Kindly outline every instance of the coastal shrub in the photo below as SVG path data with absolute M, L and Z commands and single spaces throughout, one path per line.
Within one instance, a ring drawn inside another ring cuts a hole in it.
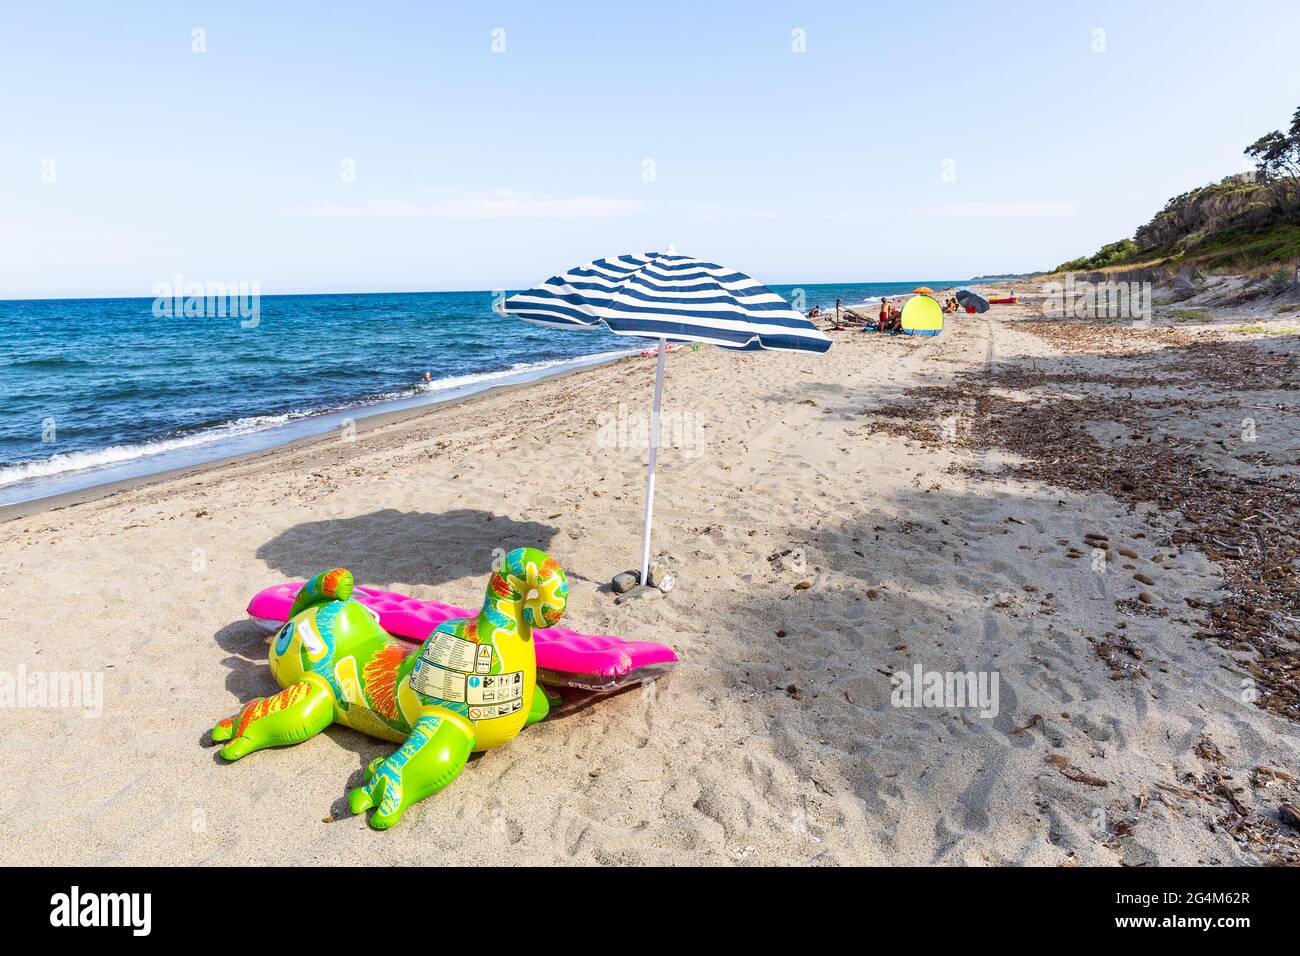
M 1300 202 L 1300 108 L 1296 108 L 1290 127 L 1285 131 L 1276 130 L 1266 134 L 1245 150 L 1245 154 L 1255 160 L 1257 172 L 1267 183 L 1279 208 L 1284 209 L 1294 203 Z
M 1241 334 L 1270 335 L 1291 335 L 1300 334 L 1300 327 L 1272 327 L 1256 324 L 1257 325 L 1240 326 L 1235 330 Z
M 1133 239 L 1105 245 L 1096 254 L 1064 262 L 1056 271 L 1093 271 L 1110 266 L 1140 263 L 1173 267 L 1186 262 L 1205 270 L 1241 271 L 1300 257 L 1300 108 L 1296 109 L 1288 129 L 1267 133 L 1243 151 L 1256 163 L 1253 171 L 1225 176 L 1221 181 L 1198 187 L 1171 198 L 1149 222 L 1137 229 Z
M 1067 262 L 1057 267 L 1056 272 L 1087 271 L 1095 271 L 1110 265 L 1117 264 L 1129 258 L 1138 252 L 1137 243 L 1131 239 L 1124 239 L 1102 246 L 1097 253 L 1090 257 L 1084 257 Z

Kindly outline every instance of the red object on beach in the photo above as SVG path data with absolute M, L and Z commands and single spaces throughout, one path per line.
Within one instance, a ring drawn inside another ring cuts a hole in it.
M 968 306 L 965 310 L 968 314 L 973 314 L 971 315 L 977 314 L 976 308 L 972 306 Z
M 989 298 L 987 301 L 991 304 L 1016 304 L 1017 298 L 1013 296 L 1009 297 L 995 298 Z

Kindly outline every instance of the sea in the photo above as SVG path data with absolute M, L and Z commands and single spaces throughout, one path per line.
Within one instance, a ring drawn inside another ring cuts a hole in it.
M 523 382 L 641 352 L 655 343 L 601 332 L 566 331 L 533 326 L 497 312 L 491 292 L 406 293 L 239 296 L 189 309 L 184 300 L 151 298 L 0 300 L 0 507 L 269 448 L 334 429 L 367 415 L 442 402 L 497 386 Z M 945 288 L 953 281 L 815 284 L 770 287 L 803 309 L 856 303 L 911 291 L 917 285 Z

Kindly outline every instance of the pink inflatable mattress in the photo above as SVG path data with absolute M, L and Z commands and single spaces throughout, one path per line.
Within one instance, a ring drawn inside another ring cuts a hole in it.
M 612 635 L 586 635 L 561 626 L 533 631 L 539 680 L 548 685 L 573 687 L 591 691 L 610 691 L 667 673 L 678 660 L 674 651 L 665 645 L 652 642 L 628 641 Z M 476 616 L 476 612 L 432 601 L 418 600 L 399 594 L 356 585 L 352 597 L 372 611 L 381 626 L 393 636 L 415 643 L 422 643 L 439 624 L 448 619 Z M 286 621 L 294 598 L 305 582 L 296 581 L 270 587 L 255 595 L 248 606 L 248 614 L 270 632 Z

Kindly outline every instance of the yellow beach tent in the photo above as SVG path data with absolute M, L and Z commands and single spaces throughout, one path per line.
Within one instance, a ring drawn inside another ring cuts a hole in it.
M 903 331 L 908 334 L 937 335 L 942 331 L 944 314 L 941 306 L 935 299 L 927 295 L 916 295 L 905 304 L 901 314 L 901 323 Z

